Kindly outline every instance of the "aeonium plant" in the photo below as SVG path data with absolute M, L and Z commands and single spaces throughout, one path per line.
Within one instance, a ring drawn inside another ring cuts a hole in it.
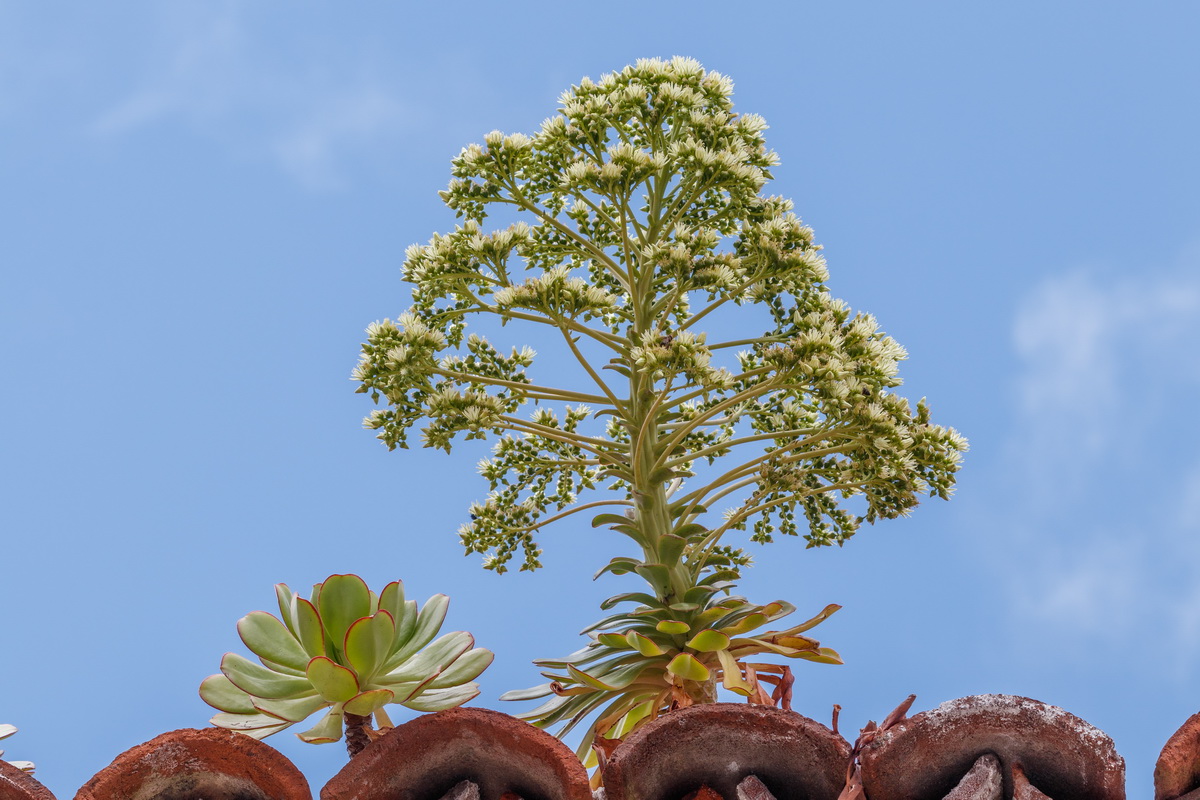
M 389 448 L 407 447 L 411 428 L 420 427 L 423 446 L 450 450 L 457 438 L 493 440 L 494 454 L 479 467 L 491 490 L 459 532 L 466 550 L 483 554 L 485 567 L 503 573 L 518 554 L 523 571 L 541 566 L 537 531 L 570 515 L 606 509 L 592 521 L 625 536 L 633 547 L 599 571 L 641 578 L 645 588 L 611 598 L 603 605 L 625 609 L 589 627 L 587 647 L 565 659 L 539 662 L 549 682 L 508 699 L 550 698 L 525 716 L 537 725 L 569 727 L 590 718 L 581 753 L 596 736 L 615 737 L 675 707 L 715 700 L 719 684 L 756 702 L 786 702 L 792 678 L 787 668 L 758 661 L 763 655 L 839 664 L 838 655 L 804 634 L 838 608 L 833 604 L 801 624 L 761 630 L 793 611 L 786 601 L 757 605 L 733 594 L 734 582 L 750 559 L 731 536 L 766 544 L 776 535 L 803 535 L 809 547 L 842 545 L 865 523 L 907 514 L 924 494 L 948 498 L 966 443 L 954 430 L 933 424 L 924 400 L 914 407 L 894 392 L 904 351 L 867 314 L 854 314 L 827 290 L 828 272 L 812 231 L 795 216 L 790 200 L 763 192 L 778 158 L 765 147 L 763 118 L 733 113 L 730 80 L 688 59 L 648 60 L 571 88 L 552 117 L 532 136 L 494 132 L 453 159 L 453 178 L 441 198 L 463 221 L 454 230 L 408 249 L 403 275 L 412 286 L 412 305 L 398 319 L 372 324 L 354 377 L 380 407 L 365 422 Z M 534 378 L 534 354 L 518 333 L 561 348 L 546 378 Z M 497 210 L 516 222 L 489 229 L 487 216 Z M 502 324 L 517 339 L 502 347 L 491 340 Z M 581 494 L 609 490 L 585 503 Z
M 246 615 L 236 624 L 240 638 L 257 657 L 259 664 L 233 652 L 224 655 L 219 673 L 206 678 L 200 685 L 200 697 L 220 711 L 210 722 L 260 739 L 303 721 L 320 710 L 328 709 L 316 726 L 296 735 L 307 743 L 328 743 L 340 740 L 345 727 L 349 755 L 356 755 L 370 741 L 373 717 L 380 730 L 393 727 L 384 707 L 392 702 L 419 711 L 438 711 L 456 707 L 479 695 L 475 680 L 494 659 L 490 650 L 475 647 L 470 633 L 452 632 L 435 639 L 448 609 L 449 597 L 435 594 L 418 610 L 416 601 L 405 599 L 403 584 L 395 580 L 376 595 L 358 575 L 334 575 L 315 585 L 309 598 L 299 596 L 283 583 L 276 586 L 280 618 L 259 610 Z
M 16 768 L 32 774 L 35 770 L 35 763 L 28 761 L 8 761 L 7 763 Z M 10 737 L 18 731 L 18 728 L 10 724 L 0 724 L 0 740 Z M 0 749 L 0 756 L 2 756 L 4 751 Z

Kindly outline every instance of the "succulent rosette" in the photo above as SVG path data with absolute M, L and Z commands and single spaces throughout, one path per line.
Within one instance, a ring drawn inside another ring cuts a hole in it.
M 10 765 L 29 773 L 34 772 L 35 768 L 34 762 L 24 761 L 8 761 Z M 4 739 L 10 737 L 18 731 L 16 727 L 10 724 L 0 724 L 0 739 Z M 0 749 L 0 756 L 2 756 L 4 751 Z
M 584 718 L 595 716 L 577 751 L 584 759 L 596 737 L 618 738 L 669 710 L 697 703 L 715 702 L 718 684 L 753 703 L 789 705 L 792 679 L 788 667 L 750 660 L 761 654 L 829 664 L 843 663 L 837 652 L 804 635 L 841 608 L 830 604 L 809 620 L 778 630 L 760 630 L 795 611 L 794 605 L 780 600 L 760 606 L 724 592 L 733 586 L 716 571 L 685 594 L 681 601 L 668 604 L 651 593 L 634 592 L 615 596 L 601 604 L 605 611 L 625 602 L 640 603 L 635 608 L 604 618 L 582 632 L 592 638 L 587 646 L 564 659 L 535 661 L 549 682 L 530 689 L 505 693 L 501 700 L 529 700 L 550 696 L 549 701 L 519 716 L 542 728 L 559 726 L 555 734 L 562 737 Z M 635 562 L 621 559 L 603 571 L 624 571 Z
M 382 726 L 392 726 L 383 706 L 394 703 L 419 711 L 439 711 L 459 706 L 477 696 L 480 690 L 474 680 L 494 660 L 492 651 L 475 647 L 471 633 L 455 632 L 436 637 L 447 612 L 449 597 L 437 593 L 418 610 L 416 601 L 405 600 L 402 581 L 391 582 L 376 595 L 357 575 L 334 575 L 314 586 L 309 600 L 299 596 L 283 583 L 276 586 L 280 618 L 261 611 L 250 612 L 236 624 L 242 641 L 258 658 L 259 664 L 236 653 L 226 653 L 221 662 L 221 673 L 204 679 L 200 687 L 200 698 L 222 712 L 212 717 L 212 724 L 261 738 L 303 721 L 318 711 L 329 709 L 314 727 L 296 735 L 305 742 L 324 743 L 341 740 L 346 715 L 371 716 Z

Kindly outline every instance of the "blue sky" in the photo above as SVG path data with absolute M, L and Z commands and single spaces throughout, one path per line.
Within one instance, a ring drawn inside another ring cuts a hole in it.
M 908 350 L 905 395 L 930 398 L 935 418 L 971 438 L 956 497 L 863 531 L 842 550 L 806 551 L 795 541 L 764 548 L 741 588 L 759 602 L 784 597 L 806 611 L 836 601 L 846 608 L 818 631 L 847 661 L 846 667 L 800 666 L 795 709 L 825 722 L 835 701 L 850 733 L 915 691 L 918 711 L 970 693 L 1016 693 L 1063 706 L 1111 734 L 1128 763 L 1131 798 L 1149 797 L 1153 761 L 1165 740 L 1200 704 L 1200 435 L 1191 406 L 1200 378 L 1194 343 L 1200 312 L 1200 184 L 1197 7 L 1186 3 L 955 4 L 469 3 L 438 10 L 382 4 L 190 2 L 0 3 L 0 362 L 7 388 L 0 396 L 4 637 L 0 659 L 0 719 L 22 729 L 5 743 L 9 757 L 39 762 L 38 777 L 64 798 L 121 751 L 168 729 L 203 725 L 210 714 L 194 690 L 238 642 L 233 623 L 251 609 L 271 609 L 275 581 L 302 587 L 335 572 L 356 571 L 376 586 L 401 577 L 419 600 L 441 590 L 454 597 L 446 629 L 468 628 L 498 656 L 476 704 L 497 708 L 499 693 L 539 682 L 529 660 L 569 653 L 614 585 L 590 583 L 592 572 L 623 547 L 617 536 L 569 522 L 545 536 L 545 570 L 497 577 L 462 555 L 454 531 L 485 486 L 472 470 L 482 451 L 389 453 L 359 426 L 370 406 L 348 381 L 365 325 L 408 304 L 399 273 L 404 248 L 454 224 L 436 196 L 459 149 L 493 129 L 533 132 L 569 85 L 645 57 L 687 55 L 735 79 L 737 110 L 763 114 L 782 162 L 771 190 L 790 197 L 826 248 L 833 294 L 872 314 Z M 304 746 L 287 733 L 271 738 L 319 786 L 345 762 L 341 746 Z

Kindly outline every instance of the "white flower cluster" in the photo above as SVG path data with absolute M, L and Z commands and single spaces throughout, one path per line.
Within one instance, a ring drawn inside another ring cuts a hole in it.
M 430 374 L 436 362 L 436 354 L 446 346 L 446 336 L 439 331 L 429 327 L 420 319 L 409 312 L 400 316 L 395 323 L 388 319 L 373 324 L 367 328 L 368 342 L 352 375 L 353 380 L 369 382 L 375 374 L 385 373 L 391 382 L 405 382 L 423 379 Z
M 730 388 L 733 383 L 733 376 L 727 369 L 710 367 L 711 351 L 705 346 L 706 334 L 684 330 L 675 332 L 657 331 L 648 331 L 640 337 L 640 344 L 630 349 L 630 361 L 643 373 L 655 380 L 684 375 L 689 383 L 716 390 Z
M 464 220 L 453 231 L 408 249 L 403 275 L 413 286 L 413 308 L 397 322 L 373 327 L 355 378 L 374 399 L 388 404 L 365 421 L 390 447 L 404 446 L 407 429 L 421 424 L 425 446 L 449 449 L 454 436 L 498 438 L 495 454 L 479 466 L 491 489 L 461 532 L 464 545 L 499 571 L 522 550 L 526 569 L 538 565 L 535 530 L 578 506 L 579 493 L 602 483 L 633 502 L 662 495 L 664 482 L 684 479 L 675 525 L 686 526 L 716 499 L 736 504 L 695 562 L 734 568 L 744 555 L 716 543 L 724 530 L 753 528 L 753 539 L 804 533 L 811 546 L 842 543 L 865 521 L 907 513 L 923 493 L 947 496 L 966 444 L 954 431 L 930 424 L 927 410 L 892 394 L 905 353 L 867 314 L 855 315 L 824 286 L 830 275 L 812 230 L 795 215 L 791 201 L 762 193 L 779 159 L 766 147 L 762 117 L 733 113 L 731 80 L 686 58 L 644 60 L 594 81 L 585 78 L 562 96 L 560 111 L 531 136 L 493 131 L 457 155 L 443 200 Z M 587 385 L 536 382 L 532 352 L 515 347 L 506 355 L 466 327 L 479 318 L 539 326 L 581 361 Z M 752 305 L 768 318 L 766 324 L 720 343 L 702 325 L 727 304 Z M 489 233 L 484 224 L 492 207 L 521 220 Z M 589 403 L 606 418 L 585 435 L 580 403 Z M 865 512 L 852 515 L 842 504 L 852 494 L 865 498 Z M 719 359 L 744 347 L 732 372 Z M 629 526 L 637 533 L 651 516 L 636 515 Z M 648 540 L 674 533 L 643 531 Z
M 524 370 L 532 364 L 535 352 L 530 348 L 513 349 L 508 357 L 501 354 L 483 337 L 471 334 L 465 344 L 465 352 L 437 357 L 448 346 L 447 335 L 427 324 L 421 315 L 410 310 L 393 322 L 387 319 L 368 328 L 368 341 L 352 377 L 361 383 L 358 392 L 370 392 L 377 402 L 385 396 L 392 408 L 375 410 L 363 420 L 364 427 L 380 431 L 379 438 L 392 448 L 407 446 L 407 430 L 421 419 L 429 423 L 422 431 L 425 446 L 449 450 L 452 438 L 462 431 L 467 439 L 482 438 L 495 429 L 501 416 L 514 410 L 521 403 L 520 387 L 528 382 Z M 498 381 L 505 387 L 489 394 L 485 387 Z
M 441 291 L 451 290 L 460 283 L 486 291 L 497 282 L 503 280 L 505 265 L 512 253 L 527 245 L 534 231 L 526 222 L 518 222 L 506 228 L 484 234 L 478 221 L 468 220 L 447 235 L 435 234 L 426 245 L 412 245 L 407 249 L 403 272 L 404 278 L 420 287 L 437 288 Z
M 508 404 L 503 398 L 491 395 L 480 389 L 459 390 L 444 384 L 440 389 L 429 394 L 425 401 L 426 412 L 433 422 L 422 431 L 424 446 L 450 451 L 452 435 L 463 430 L 467 433 L 466 439 L 480 439 L 497 427 L 498 419 L 505 411 Z
M 582 277 L 571 277 L 569 268 L 562 266 L 551 269 L 539 276 L 530 278 L 520 284 L 507 286 L 495 292 L 493 300 L 499 309 L 524 308 L 572 319 L 578 318 L 587 319 L 599 315 L 617 306 L 617 299 L 605 289 L 588 284 Z

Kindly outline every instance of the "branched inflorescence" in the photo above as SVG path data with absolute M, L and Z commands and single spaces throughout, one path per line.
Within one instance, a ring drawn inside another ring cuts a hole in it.
M 441 196 L 463 221 L 454 230 L 408 250 L 403 275 L 413 286 L 413 305 L 401 318 L 372 325 L 355 377 L 382 407 L 365 421 L 389 447 L 406 447 L 408 429 L 420 425 L 425 446 L 449 450 L 455 437 L 496 439 L 494 454 L 479 465 L 492 490 L 460 531 L 467 550 L 484 554 L 486 567 L 502 572 L 520 551 L 524 570 L 540 566 L 535 532 L 559 518 L 601 506 L 618 507 L 595 520 L 629 536 L 639 548 L 636 557 L 618 557 L 604 570 L 641 575 L 651 592 L 619 596 L 638 607 L 604 621 L 574 660 L 543 663 L 552 682 L 524 696 L 555 695 L 531 716 L 541 724 L 572 723 L 597 712 L 591 733 L 621 732 L 674 706 L 712 698 L 715 682 L 764 702 L 758 669 L 741 659 L 756 652 L 836 662 L 836 654 L 799 635 L 808 623 L 746 639 L 751 631 L 791 610 L 786 603 L 757 606 L 727 594 L 747 556 L 722 537 L 749 528 L 751 539 L 766 543 L 776 534 L 803 535 L 811 546 L 842 544 L 866 521 L 905 515 L 924 493 L 947 498 L 966 444 L 955 431 L 931 424 L 927 408 L 892 393 L 905 352 L 866 314 L 855 314 L 828 293 L 826 261 L 788 199 L 762 194 L 777 156 L 765 147 L 762 118 L 732 111 L 732 82 L 686 58 L 646 61 L 572 88 L 535 136 L 494 132 L 453 159 L 453 180 Z M 503 351 L 466 327 L 476 317 L 540 328 L 539 342 L 557 343 L 581 367 L 581 380 L 569 385 L 533 383 L 529 348 Z M 502 209 L 522 220 L 498 230 L 484 230 L 489 212 Z M 616 491 L 590 503 L 577 501 L 582 491 L 604 486 Z M 719 338 L 731 320 L 745 332 L 737 338 Z

